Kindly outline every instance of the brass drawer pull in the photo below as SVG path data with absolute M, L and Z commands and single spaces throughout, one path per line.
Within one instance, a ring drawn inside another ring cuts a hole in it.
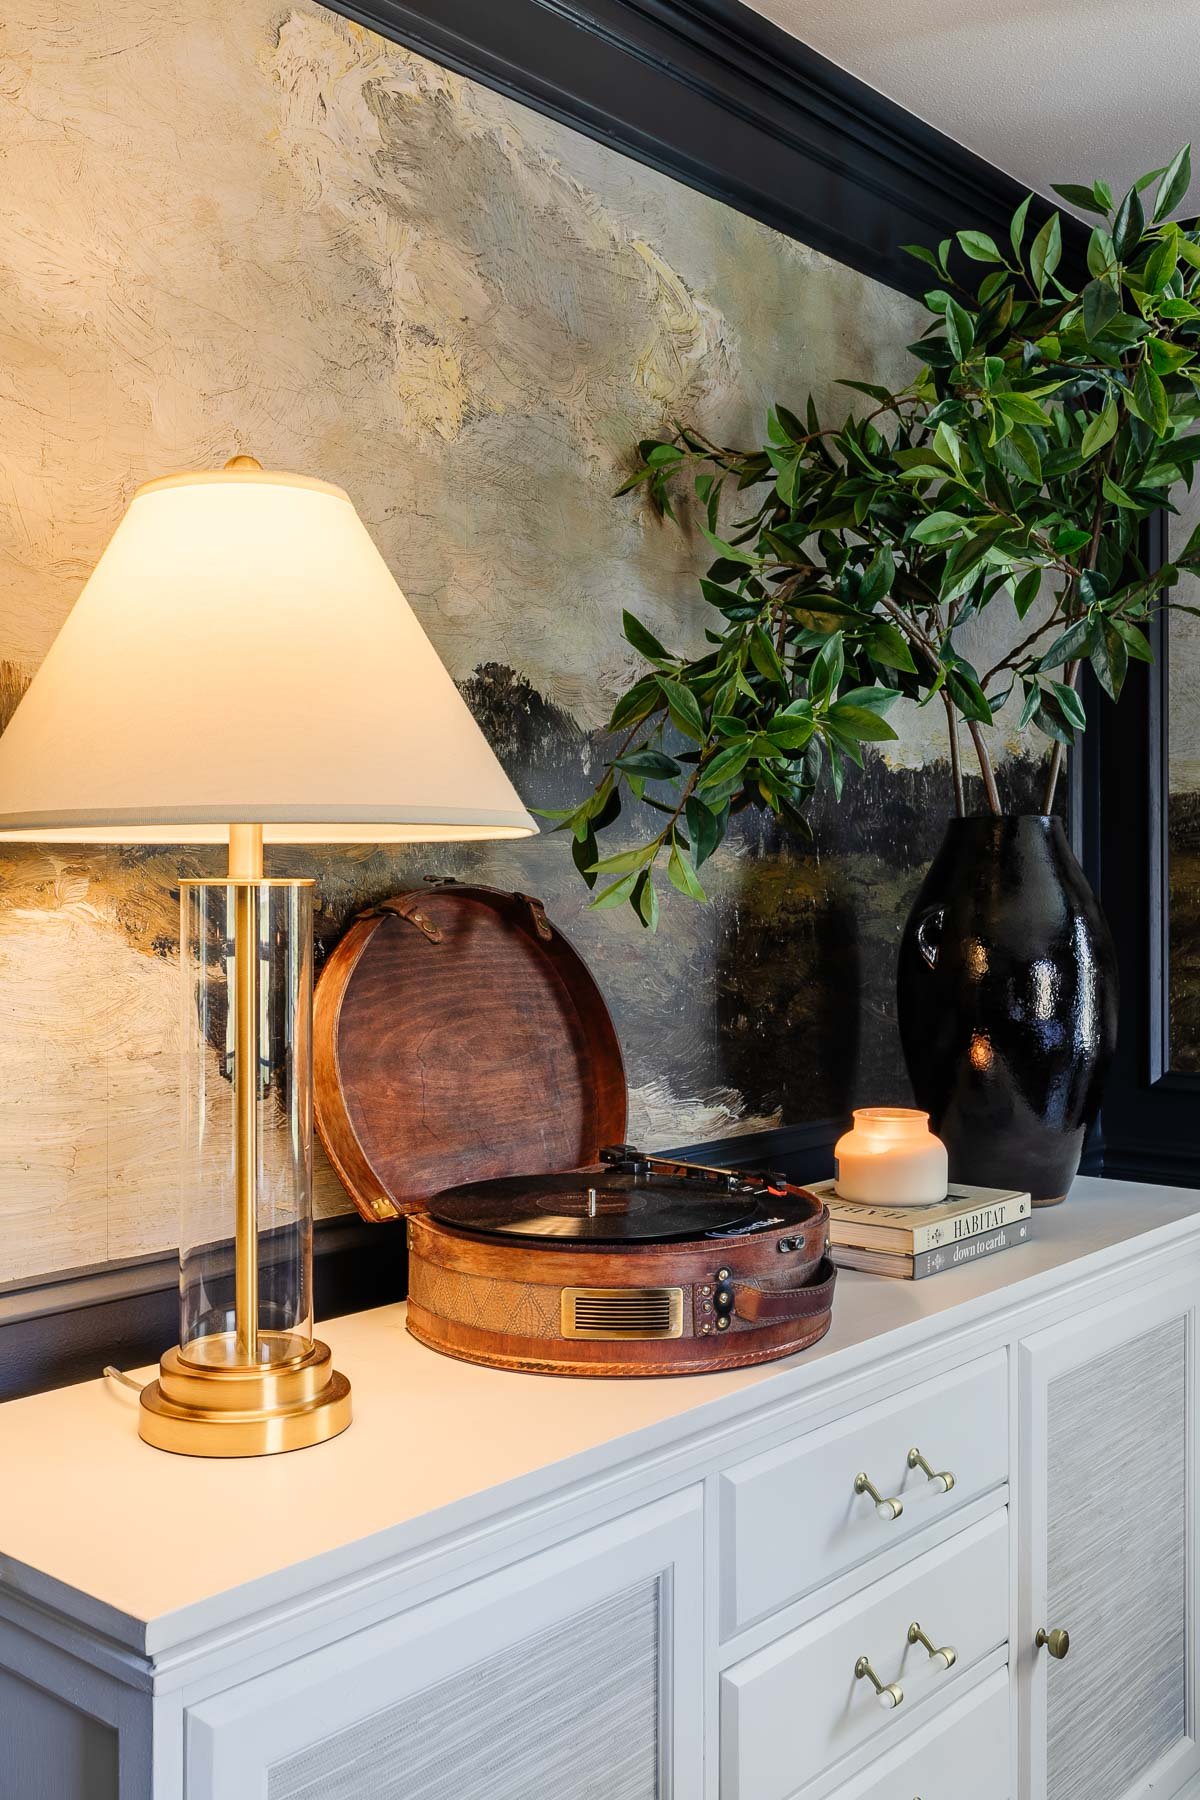
M 900 1517 L 904 1509 L 903 1500 L 898 1496 L 887 1497 L 881 1494 L 865 1472 L 860 1471 L 854 1478 L 853 1490 L 856 1495 L 868 1494 L 874 1502 L 877 1515 L 884 1520 L 894 1520 Z
M 901 1705 L 904 1699 L 904 1690 L 898 1682 L 884 1684 L 870 1665 L 869 1659 L 865 1655 L 859 1657 L 854 1666 L 855 1679 L 867 1678 L 872 1684 L 876 1693 L 878 1703 L 884 1710 L 891 1710 Z
M 921 1469 L 925 1474 L 930 1485 L 926 1491 L 932 1493 L 948 1493 L 955 1485 L 955 1475 L 948 1470 L 936 1471 L 918 1448 L 914 1447 L 907 1452 L 907 1466 L 911 1470 Z
M 908 1627 L 907 1640 L 910 1645 L 921 1644 L 927 1651 L 931 1661 L 937 1668 L 950 1669 L 957 1662 L 957 1652 L 953 1646 L 935 1646 L 916 1620 Z
M 937 1646 L 925 1632 L 918 1621 L 913 1621 L 908 1627 L 906 1639 L 909 1646 L 921 1645 L 927 1651 L 929 1662 L 924 1669 L 909 1682 L 909 1692 L 916 1686 L 923 1687 L 933 1673 L 952 1668 L 957 1660 L 957 1650 L 951 1645 Z M 885 1710 L 893 1710 L 904 1702 L 906 1688 L 898 1681 L 885 1684 L 874 1670 L 867 1656 L 862 1654 L 854 1665 L 855 1679 L 868 1679 L 874 1687 L 878 1704 Z
M 1045 1647 L 1051 1656 L 1058 1660 L 1064 1660 L 1068 1654 L 1070 1643 L 1069 1633 L 1066 1629 L 1058 1628 L 1047 1631 L 1045 1628 L 1039 1628 L 1034 1642 L 1037 1648 Z
M 926 1487 L 907 1497 L 910 1504 L 950 1491 L 955 1485 L 956 1478 L 950 1470 L 936 1471 L 919 1449 L 915 1446 L 907 1452 L 907 1468 L 911 1471 L 921 1470 L 926 1475 Z M 905 1501 L 900 1495 L 884 1496 L 863 1470 L 854 1477 L 854 1493 L 859 1496 L 867 1493 L 874 1502 L 877 1515 L 888 1522 L 897 1519 L 904 1513 Z

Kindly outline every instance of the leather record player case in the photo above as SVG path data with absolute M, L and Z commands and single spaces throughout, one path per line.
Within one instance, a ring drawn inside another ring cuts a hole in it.
M 627 1090 L 618 1040 L 599 989 L 580 957 L 533 897 L 444 882 L 391 898 L 361 915 L 333 951 L 317 985 L 314 1021 L 314 1097 L 318 1134 L 359 1213 L 375 1222 L 409 1216 L 409 1332 L 431 1347 L 460 1358 L 530 1372 L 613 1376 L 697 1372 L 776 1358 L 813 1343 L 829 1326 L 834 1271 L 824 1260 L 828 1217 L 822 1205 L 799 1189 L 772 1187 L 788 1223 L 747 1236 L 605 1244 L 481 1234 L 428 1216 L 436 1196 L 464 1184 L 592 1169 L 602 1185 L 601 1148 L 623 1143 Z

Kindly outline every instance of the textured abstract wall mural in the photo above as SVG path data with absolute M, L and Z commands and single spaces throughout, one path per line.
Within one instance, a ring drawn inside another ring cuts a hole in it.
M 734 212 L 320 9 L 247 0 L 6 0 L 0 42 L 0 723 L 17 699 L 140 481 L 178 467 L 217 466 L 237 450 L 344 484 L 529 804 L 562 805 L 591 779 L 606 709 L 633 656 L 619 633 L 624 606 L 677 646 L 701 641 L 700 542 L 611 497 L 634 440 L 681 416 L 732 442 L 754 437 L 770 400 L 814 393 L 829 406 L 836 373 L 901 382 L 918 314 L 901 296 Z M 714 908 L 669 902 L 655 940 L 626 916 L 592 914 L 560 837 L 493 849 L 275 853 L 268 872 L 317 874 L 321 946 L 328 947 L 357 908 L 428 873 L 464 875 L 540 893 L 598 972 L 627 1050 L 633 1138 L 658 1147 L 846 1112 L 856 1096 L 903 1097 L 904 1081 L 892 1018 L 893 954 L 910 894 L 947 811 L 940 710 L 929 708 L 867 772 L 841 810 L 821 804 L 812 841 L 782 840 L 767 822 L 748 819 L 705 873 Z M 220 853 L 20 848 L 0 851 L 0 1281 L 155 1252 L 176 1237 L 177 878 L 219 870 Z M 1009 794 L 1022 793 L 1031 765 L 998 732 Z M 321 1162 L 318 1208 L 346 1204 Z

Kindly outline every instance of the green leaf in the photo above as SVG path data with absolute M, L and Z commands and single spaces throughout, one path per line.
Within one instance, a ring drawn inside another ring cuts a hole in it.
M 1131 622 L 1119 616 L 1112 616 L 1110 623 L 1124 643 L 1130 656 L 1137 660 L 1147 663 L 1153 663 L 1153 653 L 1150 645 L 1140 628 Z
M 734 745 L 717 753 L 702 770 L 698 782 L 699 788 L 714 790 L 735 780 L 744 769 L 750 754 L 750 745 L 748 741 L 739 745 Z
M 906 244 L 900 247 L 903 252 L 926 264 L 941 276 L 944 272 L 937 257 L 930 249 L 921 245 Z
M 668 662 L 673 660 L 658 639 L 630 612 L 624 611 L 622 615 L 623 632 L 626 639 L 638 652 L 651 661 Z
M 1109 500 L 1113 505 L 1130 510 L 1140 510 L 1140 504 L 1124 489 L 1107 475 L 1103 475 L 1101 484 L 1103 497 Z
M 1136 184 L 1123 199 L 1117 212 L 1112 232 L 1115 257 L 1122 263 L 1127 262 L 1141 241 L 1145 225 L 1144 211 Z
M 1063 683 L 1055 681 L 1049 684 L 1058 699 L 1060 707 L 1067 720 L 1081 730 L 1085 728 L 1087 722 L 1083 704 L 1078 695 L 1073 688 Z
M 692 900 L 702 903 L 706 902 L 707 896 L 687 855 L 677 845 L 673 843 L 668 863 L 668 877 L 677 890 Z
M 1010 226 L 1010 239 L 1014 255 L 1020 260 L 1021 250 L 1029 207 L 1033 196 L 1028 193 L 1013 213 Z
M 698 743 L 702 743 L 706 735 L 701 708 L 694 694 L 680 683 L 660 677 L 660 685 L 668 706 L 669 713 L 673 722 L 683 735 Z
M 962 471 L 962 449 L 958 434 L 944 419 L 938 426 L 934 436 L 933 447 L 936 453 L 946 462 L 957 470 Z
M 1025 694 L 1024 705 L 1018 721 L 1018 731 L 1024 731 L 1033 720 L 1041 704 L 1041 687 L 1036 681 L 1028 681 L 1022 677 Z
M 1162 221 L 1171 213 L 1185 196 L 1191 183 L 1190 145 L 1185 145 L 1168 166 L 1163 175 L 1157 191 L 1156 201 L 1152 217 L 1155 223 Z
M 1110 442 L 1118 429 L 1119 417 L 1117 405 L 1114 399 L 1110 398 L 1101 412 L 1094 417 L 1085 430 L 1081 444 L 1081 454 L 1085 461 Z M 1086 533 L 1083 541 L 1087 541 Z
M 895 560 L 890 546 L 884 543 L 875 553 L 863 574 L 859 595 L 860 600 L 864 607 L 872 606 L 890 592 L 895 575 Z
M 1101 334 L 1105 326 L 1121 309 L 1120 296 L 1107 280 L 1094 279 L 1083 289 L 1083 322 L 1085 335 L 1090 342 Z
M 894 398 L 892 391 L 882 385 L 844 378 L 839 378 L 837 384 L 861 393 L 878 401 L 886 403 Z
M 1035 664 L 1037 670 L 1044 671 L 1077 659 L 1089 653 L 1096 629 L 1091 619 L 1083 618 L 1073 622 L 1051 645 Z
M 1001 461 L 1017 479 L 1030 481 L 1040 489 L 1043 479 L 1043 469 L 1040 450 L 1036 439 L 1031 431 L 1023 425 L 1015 425 L 1008 436 L 1000 440 L 998 453 Z
M 755 626 L 750 641 L 750 655 L 756 670 L 767 680 L 786 691 L 787 681 L 784 670 L 774 647 L 766 633 L 760 626 Z
M 685 818 L 695 864 L 698 868 L 714 851 L 724 835 L 724 825 L 723 816 L 715 814 L 693 795 L 688 800 L 685 807 Z
M 1098 200 L 1093 188 L 1073 183 L 1052 183 L 1052 190 L 1070 203 L 1083 209 L 1103 215 L 1107 213 L 1107 207 Z
M 609 731 L 616 731 L 647 718 L 661 707 L 661 697 L 656 678 L 649 674 L 641 678 L 617 701 L 608 724 Z
M 1000 390 L 992 394 L 996 405 L 1008 418 L 1018 423 L 1048 427 L 1051 421 L 1037 402 L 1026 394 L 1014 391 Z
M 631 871 L 635 872 L 646 866 L 655 856 L 659 847 L 657 839 L 648 844 L 630 849 L 599 860 L 592 865 L 592 872 L 603 874 L 623 874 Z
M 602 910 L 619 904 L 629 897 L 638 878 L 637 873 L 626 876 L 604 889 L 589 902 L 589 910 Z
M 947 338 L 956 362 L 962 363 L 969 355 L 974 346 L 975 336 L 974 322 L 971 315 L 954 299 L 950 297 L 945 311 Z
M 1099 227 L 1095 227 L 1090 236 L 1086 256 L 1088 270 L 1096 279 L 1105 279 L 1115 266 L 1116 262 L 1111 235 Z
M 1102 688 L 1114 700 L 1119 699 L 1127 671 L 1129 655 L 1126 645 L 1111 623 L 1105 621 L 1099 641 L 1093 648 L 1090 658 L 1092 669 Z
M 1166 394 L 1161 380 L 1147 362 L 1143 362 L 1139 366 L 1132 393 L 1127 401 L 1130 407 L 1154 432 L 1157 437 L 1164 437 L 1170 426 L 1170 412 Z
M 705 525 L 701 525 L 702 534 L 721 559 L 746 566 L 753 566 L 758 559 L 743 547 L 733 546 L 717 535 Z
M 860 687 L 848 690 L 840 696 L 839 703 L 850 704 L 875 713 L 881 716 L 887 713 L 897 701 L 903 697 L 900 690 L 878 684 L 868 687 Z
M 965 254 L 974 261 L 986 263 L 1001 263 L 1003 259 L 992 237 L 985 232 L 974 230 L 962 230 L 956 234 L 960 246 Z
M 588 830 L 584 837 L 573 839 L 571 851 L 573 861 L 588 888 L 594 888 L 597 878 L 593 866 L 598 856 L 598 846 L 594 831 Z
M 887 620 L 880 620 L 875 626 L 866 646 L 871 659 L 882 666 L 916 674 L 916 667 L 907 641 L 897 627 Z
M 625 754 L 614 759 L 614 765 L 625 773 L 658 780 L 674 779 L 682 773 L 681 765 L 672 757 L 661 751 L 649 749 L 640 749 Z
M 1039 297 L 1043 294 L 1047 282 L 1060 262 L 1062 249 L 1061 216 L 1056 210 L 1038 232 L 1030 251 L 1030 269 Z
M 1152 335 L 1147 341 L 1147 351 L 1151 365 L 1155 372 L 1161 376 L 1174 373 L 1192 360 L 1196 353 L 1196 345 L 1170 343 Z
M 1042 571 L 1036 567 L 1029 570 L 1018 582 L 1013 592 L 1013 601 L 1018 618 L 1023 621 L 1037 597 L 1040 590 Z
M 991 708 L 977 680 L 960 670 L 948 668 L 946 672 L 946 689 L 960 712 L 968 719 L 987 724 L 993 723 Z
M 948 541 L 959 534 L 969 521 L 962 515 L 949 511 L 940 510 L 927 515 L 910 532 L 912 540 L 922 544 L 937 545 Z
M 830 635 L 812 662 L 809 673 L 809 690 L 811 698 L 818 703 L 828 700 L 838 689 L 844 670 L 843 632 L 837 631 Z
M 647 869 L 636 880 L 630 899 L 644 927 L 652 933 L 656 931 L 659 914 L 659 904 L 651 873 Z
M 847 733 L 857 741 L 894 741 L 898 735 L 889 723 L 875 712 L 864 707 L 840 701 L 827 714 L 827 721 L 842 733 Z

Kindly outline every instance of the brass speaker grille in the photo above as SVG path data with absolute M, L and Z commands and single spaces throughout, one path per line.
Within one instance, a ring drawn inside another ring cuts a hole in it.
M 683 1336 L 683 1288 L 565 1288 L 561 1295 L 561 1333 L 564 1338 L 587 1339 L 654 1339 L 677 1338 Z

